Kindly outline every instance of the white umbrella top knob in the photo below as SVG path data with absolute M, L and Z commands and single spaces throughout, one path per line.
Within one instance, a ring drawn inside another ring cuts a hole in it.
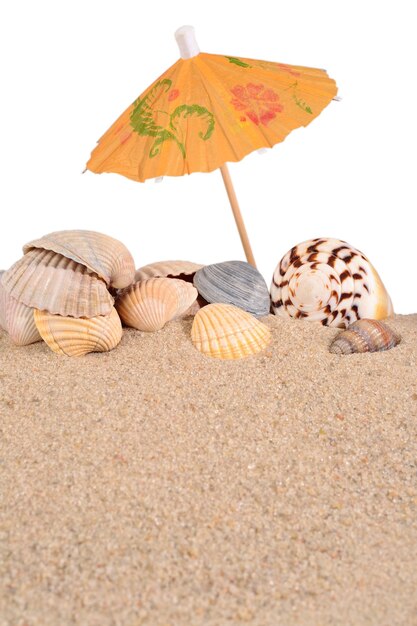
M 198 44 L 195 37 L 195 31 L 193 26 L 185 25 L 176 30 L 175 35 L 176 40 L 179 47 L 180 53 L 181 58 L 188 59 L 198 55 L 200 51 Z

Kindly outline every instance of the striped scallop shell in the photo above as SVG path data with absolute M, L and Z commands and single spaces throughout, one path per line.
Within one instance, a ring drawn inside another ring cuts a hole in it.
M 27 243 L 23 248 L 24 253 L 34 249 L 42 249 L 55 252 L 84 266 L 104 280 L 110 286 L 116 289 L 126 287 L 132 283 L 134 279 L 135 269 L 133 257 L 125 246 L 119 241 L 106 235 L 92 231 L 84 230 L 66 230 L 51 233 L 39 239 Z
M 114 307 L 108 316 L 97 316 L 89 319 L 81 318 L 74 318 L 67 316 L 54 315 L 44 311 L 34 310 L 34 316 L 35 322 L 40 334 L 51 350 L 58 354 L 70 356 L 81 356 L 91 352 L 102 352 L 109 351 L 116 347 L 122 338 L 122 327 L 120 319 Z
M 382 319 L 394 313 L 391 300 L 379 276 L 365 255 L 344 241 L 328 238 L 308 240 L 292 248 L 282 259 L 275 270 L 271 287 L 272 308 L 276 315 L 319 321 L 324 325 L 346 328 L 350 323 L 362 318 Z
M 30 307 L 48 311 L 53 314 L 68 315 L 75 317 L 93 317 L 97 315 L 109 315 L 113 305 L 113 298 L 107 290 L 105 282 L 94 274 L 90 273 L 85 266 L 54 252 L 40 249 L 33 249 L 28 252 L 5 273 L 2 278 L 2 283 L 7 292 L 15 299 Z
M 203 307 L 195 316 L 191 331 L 192 342 L 199 351 L 208 356 L 221 359 L 240 359 L 258 353 L 266 347 L 271 340 L 271 333 L 267 326 L 245 311 L 233 305 L 221 303 L 214 303 Z
M 33 309 L 19 302 L 8 294 L 0 281 L 0 328 L 3 328 L 9 335 L 14 344 L 21 346 L 41 341 L 41 338 L 35 324 L 33 314 Z M 0 272 L 0 278 L 3 273 L 4 272 Z
M 161 329 L 169 321 L 182 315 L 193 304 L 197 296 L 197 290 L 189 283 L 182 280 L 160 277 L 156 277 L 137 282 L 121 292 L 116 300 L 116 307 L 123 322 L 127 325 L 142 331 L 153 332 Z
M 202 265 L 186 261 L 162 261 L 146 265 L 138 269 L 135 274 L 135 282 L 141 281 L 149 278 L 158 277 L 162 277 L 181 278 L 185 280 L 191 280 L 196 271 L 203 267 Z
M 361 319 L 351 324 L 348 328 L 337 335 L 330 347 L 330 352 L 337 354 L 344 354 L 372 352 L 388 350 L 396 346 L 401 341 L 401 337 L 398 332 L 382 321 L 371 319 Z
M 231 304 L 259 317 L 267 315 L 270 309 L 270 299 L 268 289 L 264 279 L 258 270 L 248 263 L 241 261 L 228 261 L 205 266 L 196 272 L 193 282 L 199 293 L 205 300 L 211 303 L 222 303 Z

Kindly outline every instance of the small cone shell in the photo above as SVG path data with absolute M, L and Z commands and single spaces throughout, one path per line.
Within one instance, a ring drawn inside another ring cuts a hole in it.
M 377 272 L 363 253 L 344 241 L 330 238 L 322 238 L 306 241 L 293 247 L 281 260 L 274 273 L 270 291 L 273 311 L 276 315 L 318 321 L 325 325 L 345 328 L 351 323 L 362 318 L 383 319 L 393 313 L 392 302 Z
M 141 281 L 153 277 L 170 277 L 174 278 L 179 277 L 190 277 L 190 281 L 197 270 L 198 271 L 204 266 L 202 265 L 186 261 L 162 261 L 146 265 L 136 270 L 135 277 L 135 282 Z
M 216 303 L 203 307 L 195 316 L 191 331 L 191 338 L 194 345 L 199 351 L 208 356 L 221 359 L 240 359 L 258 353 L 266 347 L 271 340 L 271 333 L 267 326 L 248 313 L 232 305 Z
M 166 278 L 151 278 L 136 283 L 119 294 L 116 303 L 116 307 L 123 322 L 127 325 L 142 331 L 153 332 L 161 329 L 169 321 L 183 314 L 191 305 L 197 297 L 197 291 L 191 284 L 181 280 Z
M 346 354 L 372 352 L 388 350 L 396 346 L 401 340 L 399 333 L 382 321 L 371 319 L 362 319 L 350 325 L 347 330 L 343 331 L 335 338 L 330 347 L 330 352 L 336 354 Z
M 114 307 L 109 316 L 97 316 L 89 319 L 81 318 L 74 318 L 67 316 L 54 315 L 44 311 L 34 310 L 34 316 L 35 322 L 40 334 L 51 350 L 60 355 L 75 356 L 81 356 L 91 352 L 102 352 L 109 351 L 116 347 L 122 338 L 122 324 Z
M 28 252 L 7 271 L 2 278 L 2 283 L 8 293 L 14 298 L 30 307 L 48 311 L 54 314 L 76 317 L 93 317 L 99 315 L 108 315 L 111 311 L 113 304 L 113 299 L 107 289 L 105 282 L 94 274 L 89 273 L 86 267 L 57 253 L 41 249 L 33 249 Z
M 98 232 L 83 230 L 65 230 L 51 233 L 39 239 L 30 242 L 24 245 L 23 252 L 25 253 L 33 249 L 43 249 L 55 252 L 84 266 L 104 280 L 110 286 L 116 289 L 127 287 L 134 281 L 135 267 L 133 257 L 125 246 L 120 241 Z

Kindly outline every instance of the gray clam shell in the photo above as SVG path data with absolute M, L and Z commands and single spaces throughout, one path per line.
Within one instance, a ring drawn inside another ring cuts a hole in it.
M 264 279 L 257 269 L 248 263 L 240 261 L 229 261 L 205 266 L 196 272 L 193 281 L 200 295 L 209 303 L 224 303 L 234 305 L 258 317 L 268 315 L 270 308 L 270 298 L 268 289 Z

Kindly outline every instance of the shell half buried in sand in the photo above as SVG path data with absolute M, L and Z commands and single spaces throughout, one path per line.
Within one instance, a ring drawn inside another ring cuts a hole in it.
M 196 300 L 198 293 L 192 284 L 179 279 L 156 277 L 137 282 L 121 292 L 116 300 L 116 307 L 124 324 L 142 331 L 152 332 L 162 329 L 167 322 L 184 314 Z
M 180 278 L 191 281 L 196 272 L 204 266 L 202 265 L 186 261 L 162 261 L 149 264 L 138 269 L 135 274 L 135 282 L 141 281 L 149 278 L 160 277 Z
M 192 341 L 197 350 L 210 357 L 227 360 L 244 358 L 262 351 L 271 342 L 271 333 L 268 327 L 249 313 L 230 304 L 214 303 L 201 308 L 194 319 L 191 331 Z
M 26 253 L 33 249 L 42 249 L 55 252 L 84 266 L 104 280 L 106 284 L 116 289 L 126 287 L 134 281 L 135 267 L 133 257 L 123 243 L 107 235 L 93 231 L 83 230 L 64 230 L 51 233 L 24 245 L 22 252 Z
M 348 329 L 338 334 L 330 346 L 330 352 L 336 354 L 346 354 L 372 352 L 388 350 L 400 343 L 401 337 L 398 332 L 382 321 L 371 319 L 361 319 L 350 325 Z
M 282 259 L 275 270 L 271 286 L 272 307 L 275 314 L 280 316 L 306 319 L 320 322 L 324 325 L 346 328 L 350 323 L 362 318 L 382 319 L 394 313 L 391 300 L 376 270 L 362 253 L 346 242 L 336 239 L 322 238 L 303 242 L 292 248 Z
M 116 310 L 113 307 L 109 316 L 97 316 L 89 319 L 81 318 L 74 318 L 67 316 L 54 315 L 44 311 L 34 310 L 35 323 L 42 338 L 55 353 L 68 356 L 81 356 L 91 352 L 104 352 L 109 351 L 116 347 L 122 338 L 122 325 Z
M 106 286 L 105 282 L 96 275 L 91 273 L 85 266 L 54 252 L 41 249 L 33 249 L 28 252 L 7 271 L 2 275 L 2 283 L 5 289 L 12 297 L 30 307 L 48 311 L 54 314 L 76 317 L 93 317 L 99 315 L 107 315 L 112 311 L 113 299 Z
M 4 272 L 0 271 L 0 328 L 3 328 L 9 335 L 14 344 L 21 346 L 28 345 L 42 340 L 34 321 L 33 308 L 29 307 L 13 298 L 5 289 L 1 282 L 1 277 Z

